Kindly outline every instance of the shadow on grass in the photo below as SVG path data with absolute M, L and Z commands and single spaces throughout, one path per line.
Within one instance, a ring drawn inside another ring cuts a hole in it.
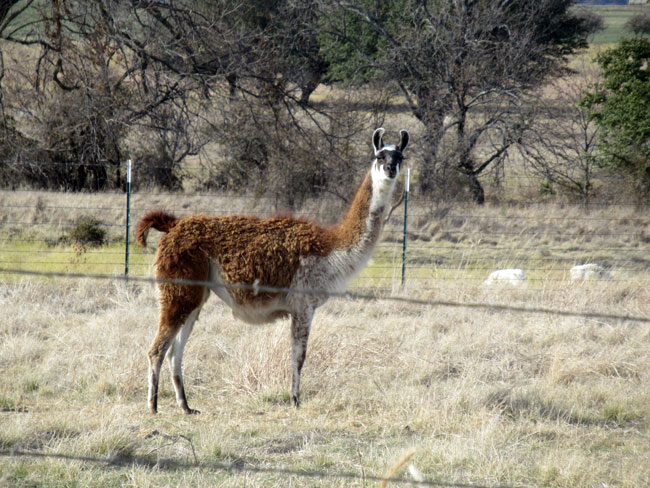
M 506 390 L 500 389 L 489 394 L 484 402 L 486 406 L 497 409 L 505 416 L 514 420 L 524 417 L 532 419 L 543 419 L 564 422 L 571 425 L 594 427 L 624 428 L 634 426 L 643 420 L 639 416 L 626 413 L 623 409 L 610 406 L 604 408 L 601 416 L 597 413 L 589 414 L 572 408 L 564 407 L 553 402 L 542 398 L 537 393 L 519 394 Z
M 294 469 L 257 466 L 255 461 L 239 458 L 230 463 L 210 462 L 190 462 L 173 459 L 165 459 L 142 456 L 116 456 L 112 458 L 71 455 L 59 453 L 46 453 L 34 451 L 3 449 L 0 453 L 0 457 L 42 459 L 89 463 L 95 464 L 104 468 L 109 467 L 117 468 L 137 466 L 170 471 L 181 471 L 196 468 L 230 472 L 245 472 L 261 474 L 269 473 L 302 478 L 341 479 L 375 481 L 389 481 L 395 484 L 412 486 L 414 482 L 410 479 L 390 478 L 368 475 L 361 476 L 355 473 L 305 469 Z M 514 488 L 514 485 L 488 485 L 437 480 L 424 480 L 416 482 L 418 486 L 428 486 L 466 488 Z

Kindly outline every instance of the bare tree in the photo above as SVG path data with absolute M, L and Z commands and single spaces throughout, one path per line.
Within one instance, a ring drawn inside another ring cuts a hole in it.
M 164 83 L 171 95 L 164 103 L 184 107 L 188 120 L 195 118 L 204 122 L 203 134 L 220 146 L 220 161 L 209 168 L 210 178 L 202 185 L 227 189 L 247 189 L 277 196 L 281 207 L 294 207 L 306 194 L 331 190 L 333 184 L 349 186 L 351 179 L 336 176 L 348 168 L 348 141 L 366 130 L 371 116 L 340 112 L 334 104 L 309 105 L 309 98 L 328 66 L 321 56 L 318 42 L 317 13 L 310 2 L 303 0 L 274 1 L 264 3 L 240 0 L 203 3 L 178 1 L 166 5 L 148 1 L 144 7 L 121 3 L 116 9 L 100 1 L 102 22 L 129 55 L 138 89 L 146 96 L 155 80 L 159 92 Z M 171 90 L 175 83 L 185 87 L 182 91 Z M 346 125 L 349 118 L 357 119 L 358 125 Z M 179 96 L 192 102 L 177 103 Z
M 39 12 L 38 28 L 25 28 L 7 34 L 4 40 L 30 47 L 34 57 L 15 67 L 14 78 L 23 80 L 22 89 L 13 93 L 12 110 L 22 112 L 41 154 L 58 164 L 56 174 L 45 175 L 42 167 L 28 166 L 28 181 L 76 190 L 121 185 L 120 161 L 131 155 L 141 159 L 141 175 L 162 186 L 180 188 L 183 158 L 198 154 L 207 142 L 216 141 L 224 148 L 222 162 L 232 162 L 225 171 L 216 171 L 217 187 L 224 183 L 248 188 L 257 186 L 287 200 L 282 205 L 293 206 L 294 195 L 330 189 L 322 175 L 329 174 L 333 181 L 350 182 L 334 175 L 343 170 L 349 140 L 366 129 L 372 115 L 360 117 L 365 121 L 354 127 L 336 117 L 353 118 L 330 104 L 309 105 L 309 98 L 327 68 L 318 45 L 317 13 L 307 0 L 281 0 L 266 3 L 253 0 L 220 0 L 216 2 L 99 0 L 95 2 L 49 0 Z M 135 145 L 134 140 L 147 142 L 146 147 Z M 267 184 L 279 180 L 285 183 Z
M 130 147 L 128 138 L 141 140 L 153 137 L 159 141 L 148 153 L 150 161 L 153 154 L 158 160 L 152 177 L 156 183 L 171 187 L 178 187 L 178 179 L 169 172 L 188 154 L 195 154 L 204 142 L 196 128 L 196 116 L 189 109 L 197 89 L 196 80 L 186 76 L 170 77 L 160 70 L 150 70 L 151 59 L 131 49 L 125 40 L 117 36 L 111 26 L 114 19 L 128 19 L 130 27 L 137 32 L 137 18 L 150 7 L 149 2 L 83 2 L 67 0 L 51 0 L 37 9 L 34 5 L 25 17 L 13 15 L 13 27 L 3 32 L 5 45 L 23 46 L 26 56 L 18 63 L 13 63 L 10 74 L 16 88 L 9 94 L 5 93 L 4 104 L 12 113 L 21 113 L 22 129 L 34 141 L 35 151 L 23 161 L 14 161 L 27 183 L 76 191 L 87 188 L 94 189 L 123 186 L 123 176 L 119 166 L 130 152 L 142 149 Z M 106 15 L 108 6 L 115 18 Z M 41 164 L 33 163 L 33 158 L 37 158 Z
M 561 69 L 563 56 L 584 44 L 585 22 L 568 14 L 569 0 L 517 1 L 457 0 L 396 2 L 390 15 L 384 18 L 374 15 L 368 1 L 323 1 L 328 24 L 325 30 L 345 43 L 352 44 L 369 67 L 399 87 L 411 111 L 422 124 L 424 130 L 422 163 L 419 179 L 420 189 L 428 193 L 435 190 L 444 197 L 444 187 L 452 173 L 465 178 L 473 200 L 480 203 L 484 201 L 484 191 L 478 178 L 488 168 L 502 160 L 509 148 L 518 141 L 528 118 L 527 91 Z M 383 52 L 372 54 L 350 28 L 348 19 L 341 17 L 340 11 L 355 15 L 358 21 L 369 25 L 379 34 L 385 46 Z
M 5 58 L 2 44 L 0 44 L 0 149 L 3 159 L 10 158 L 15 148 L 17 139 L 21 138 L 13 123 L 13 119 L 5 108 L 5 87 L 3 83 L 5 76 Z M 33 0 L 22 1 L 18 0 L 7 0 L 0 3 L 0 39 L 8 33 L 10 34 L 16 27 L 13 24 L 17 18 L 32 6 Z
M 25 64 L 17 75 L 27 82 L 11 108 L 23 116 L 40 152 L 66 169 L 47 181 L 70 180 L 72 189 L 121 185 L 120 161 L 136 150 L 129 140 L 156 140 L 151 151 L 139 155 L 164 169 L 157 174 L 158 183 L 179 187 L 179 166 L 186 155 L 197 154 L 210 139 L 219 142 L 227 161 L 237 160 L 216 180 L 246 186 L 252 174 L 262 182 L 275 178 L 286 182 L 272 190 L 285 197 L 287 186 L 297 191 L 289 172 L 303 181 L 298 187 L 337 192 L 331 183 L 351 180 L 332 176 L 347 166 L 349 142 L 374 118 L 375 95 L 360 112 L 346 115 L 331 103 L 309 104 L 310 95 L 326 70 L 335 71 L 323 43 L 326 38 L 353 47 L 357 70 L 379 90 L 396 85 L 414 116 L 421 122 L 424 133 L 419 181 L 421 191 L 443 193 L 451 177 L 461 178 L 476 202 L 485 200 L 479 176 L 500 161 L 521 136 L 529 120 L 527 92 L 561 67 L 561 58 L 579 45 L 584 26 L 566 13 L 570 0 L 514 1 L 463 0 L 374 2 L 369 0 L 273 0 L 161 1 L 147 0 L 51 0 L 43 3 L 38 28 L 26 20 L 19 29 L 3 33 L 4 39 L 38 50 L 31 65 Z M 362 38 L 354 35 L 359 25 L 372 37 Z
M 537 114 L 524 133 L 521 143 L 517 146 L 533 173 L 543 178 L 548 190 L 560 189 L 572 195 L 576 195 L 586 204 L 595 191 L 594 180 L 598 173 L 598 166 L 594 157 L 598 140 L 598 132 L 593 120 L 590 120 L 587 109 L 579 105 L 586 87 L 595 82 L 595 76 L 583 69 L 580 75 L 570 75 L 554 81 L 546 90 L 550 95 L 541 96 L 537 104 Z

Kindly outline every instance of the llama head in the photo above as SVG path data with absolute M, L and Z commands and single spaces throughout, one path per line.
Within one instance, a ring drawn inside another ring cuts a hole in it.
M 382 140 L 384 128 L 377 128 L 373 134 L 373 145 L 375 157 L 373 168 L 383 174 L 385 178 L 392 180 L 396 179 L 399 174 L 403 159 L 403 151 L 409 143 L 409 133 L 405 130 L 400 130 L 400 142 L 398 146 L 390 145 L 384 145 Z

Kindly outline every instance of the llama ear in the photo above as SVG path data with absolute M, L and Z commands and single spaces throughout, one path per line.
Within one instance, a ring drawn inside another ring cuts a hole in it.
M 400 133 L 401 138 L 400 143 L 397 149 L 401 152 L 403 152 L 409 142 L 409 133 L 405 130 L 401 130 Z
M 373 136 L 373 147 L 375 155 L 377 154 L 379 150 L 384 147 L 383 146 L 382 137 L 385 130 L 382 128 L 378 128 L 374 131 Z

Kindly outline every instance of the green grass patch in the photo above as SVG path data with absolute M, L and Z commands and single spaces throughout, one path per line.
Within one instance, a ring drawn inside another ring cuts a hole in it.
M 268 392 L 260 394 L 260 399 L 263 403 L 267 403 L 273 405 L 290 405 L 290 394 L 288 390 L 284 389 L 281 391 Z
M 592 39 L 588 39 L 590 43 L 595 45 L 614 44 L 620 41 L 624 37 L 630 37 L 634 34 L 626 28 L 625 24 L 634 15 L 647 11 L 648 5 L 627 5 L 615 6 L 582 6 L 579 8 L 586 8 L 603 17 L 605 29 L 594 34 Z
M 2 268 L 7 269 L 48 274 L 52 273 L 96 274 L 122 275 L 125 271 L 126 255 L 124 242 L 113 241 L 111 244 L 90 246 L 79 243 L 59 243 L 51 245 L 47 242 L 41 240 L 17 239 L 4 242 L 0 250 L 0 261 Z M 139 248 L 130 245 L 129 254 L 129 269 L 131 275 L 149 275 L 148 271 L 154 254 L 142 252 Z M 13 275 L 5 275 L 6 279 L 20 279 L 20 273 Z
M 16 401 L 12 398 L 8 396 L 4 395 L 0 395 L 0 411 L 12 411 L 16 410 L 17 406 Z

